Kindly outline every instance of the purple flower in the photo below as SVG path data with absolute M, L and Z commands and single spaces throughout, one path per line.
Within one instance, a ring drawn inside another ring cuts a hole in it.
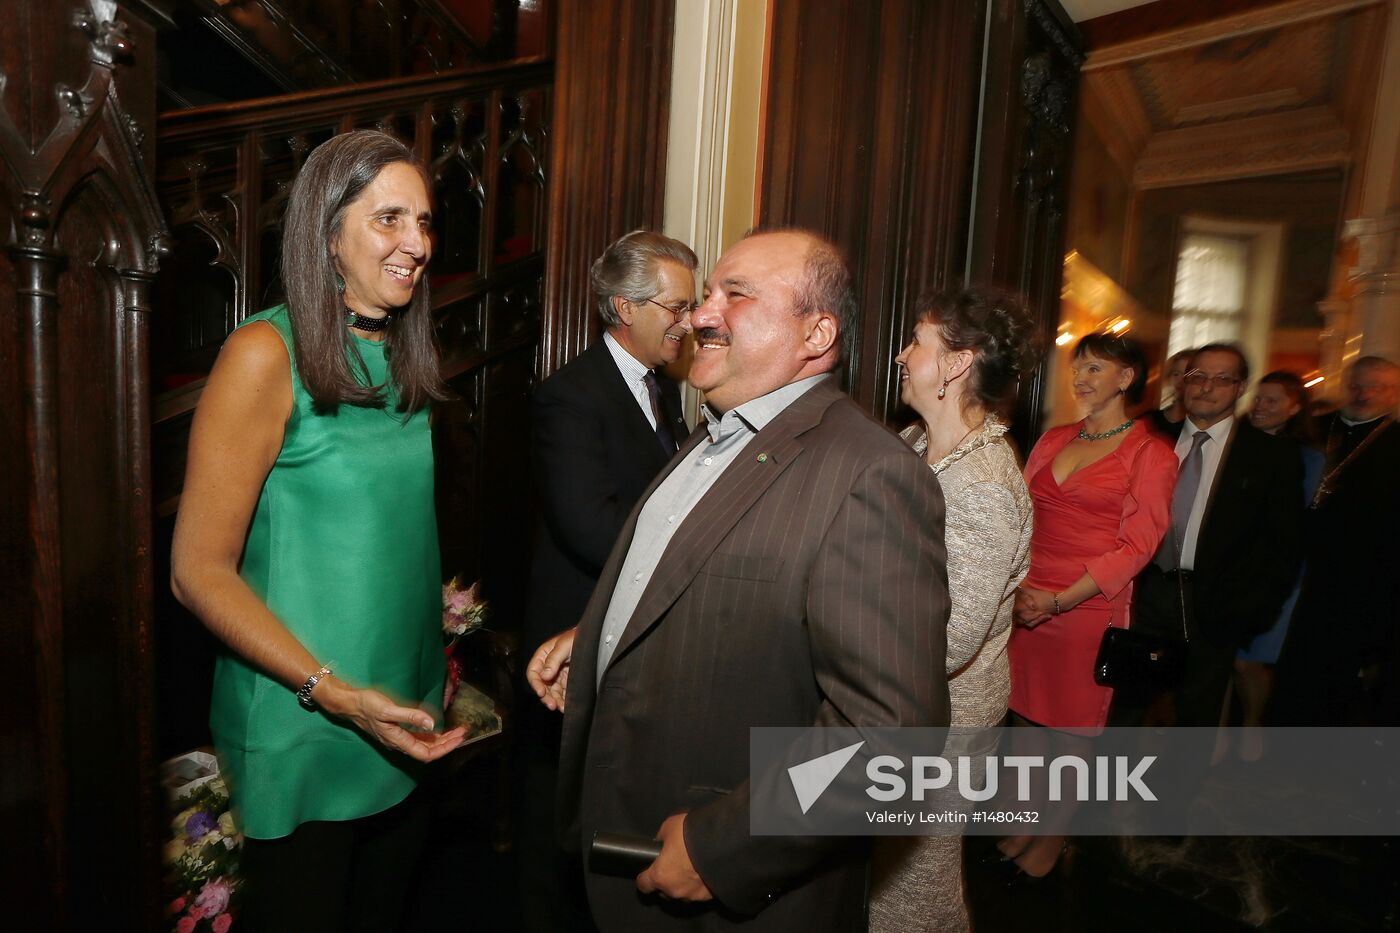
M 187 838 L 192 841 L 199 839 L 217 828 L 216 818 L 206 811 L 198 811 L 188 819 L 185 829 Z

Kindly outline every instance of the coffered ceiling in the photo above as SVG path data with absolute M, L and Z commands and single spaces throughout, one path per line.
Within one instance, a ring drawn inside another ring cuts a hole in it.
M 1286 0 L 1092 49 L 1084 67 L 1083 114 L 1140 188 L 1306 170 L 1347 164 L 1367 141 L 1388 8 L 1384 0 Z

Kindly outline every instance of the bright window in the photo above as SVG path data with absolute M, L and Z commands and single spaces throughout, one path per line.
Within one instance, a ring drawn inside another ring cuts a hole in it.
M 1190 233 L 1183 238 L 1177 265 L 1168 354 L 1214 342 L 1239 342 L 1242 336 L 1249 266 L 1249 244 L 1247 240 L 1212 234 Z

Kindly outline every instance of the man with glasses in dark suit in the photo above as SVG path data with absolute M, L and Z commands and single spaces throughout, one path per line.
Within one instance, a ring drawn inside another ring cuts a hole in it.
M 533 467 L 538 518 L 522 643 L 531 647 L 578 622 L 616 538 L 638 498 L 688 436 L 678 385 L 662 371 L 679 359 L 695 300 L 696 255 L 686 244 L 654 232 L 638 230 L 617 239 L 591 267 L 591 281 L 604 331 L 600 339 L 538 386 L 533 403 Z M 557 768 L 560 722 L 530 698 L 521 704 L 520 753 L 524 769 L 516 847 L 521 851 L 522 902 L 526 930 L 588 929 L 586 918 L 563 919 L 559 913 L 570 899 L 556 896 L 558 875 L 577 887 L 577 869 L 561 868 L 552 805 Z
M 1177 726 L 1214 726 L 1219 724 L 1236 651 L 1273 624 L 1297 576 L 1302 544 L 1302 462 L 1292 442 L 1263 433 L 1235 413 L 1248 382 L 1248 363 L 1235 345 L 1215 343 L 1198 348 L 1183 379 L 1186 415 L 1174 444 L 1181 465 L 1172 502 L 1172 524 L 1153 561 L 1142 571 L 1135 594 L 1133 628 L 1179 638 L 1188 633 L 1185 676 L 1173 699 Z M 1124 696 L 1113 721 L 1121 722 L 1132 697 Z

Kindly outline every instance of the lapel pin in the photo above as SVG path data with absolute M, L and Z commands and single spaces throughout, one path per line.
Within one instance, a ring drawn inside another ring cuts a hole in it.
M 760 463 L 765 463 L 768 458 L 768 454 L 765 452 L 758 454 L 756 460 Z

